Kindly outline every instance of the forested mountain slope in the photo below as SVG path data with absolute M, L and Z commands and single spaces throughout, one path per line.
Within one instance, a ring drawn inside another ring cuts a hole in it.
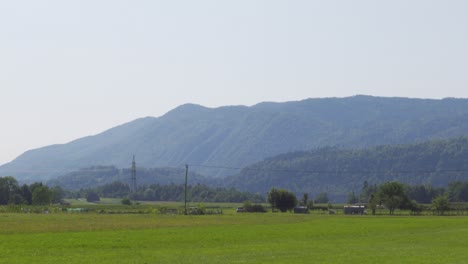
M 440 186 L 446 186 L 453 181 L 468 181 L 468 136 L 445 140 L 437 140 L 416 144 L 379 146 L 363 149 L 322 148 L 306 152 L 296 152 L 284 154 L 271 158 L 247 167 L 239 174 L 226 179 L 224 184 L 246 191 L 253 192 L 265 193 L 273 187 L 291 190 L 299 194 L 308 193 L 313 196 L 326 191 L 331 197 L 341 197 L 342 202 L 348 192 L 355 191 L 359 193 L 363 183 L 376 184 L 394 180 L 414 185 L 429 184 L 435 187 Z
M 179 167 L 185 164 L 212 165 L 242 167 L 282 153 L 312 149 L 327 146 L 352 147 L 364 147 L 376 145 L 422 142 L 429 139 L 454 137 L 468 134 L 468 99 L 456 99 L 431 100 L 398 98 L 386 98 L 363 96 L 345 98 L 308 99 L 301 101 L 281 103 L 261 103 L 251 107 L 235 106 L 212 108 L 189 104 L 181 106 L 158 118 L 149 117 L 136 120 L 108 130 L 100 134 L 79 139 L 67 144 L 50 146 L 26 152 L 13 161 L 0 167 L 0 175 L 11 175 L 22 181 L 44 180 L 81 168 L 99 165 L 129 168 L 132 156 L 136 155 L 138 164 L 143 167 Z M 219 176 L 225 172 L 218 170 L 205 170 L 201 173 L 211 176 Z

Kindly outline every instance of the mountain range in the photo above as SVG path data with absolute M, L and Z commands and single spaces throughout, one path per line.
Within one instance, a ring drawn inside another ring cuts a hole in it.
M 0 175 L 11 175 L 22 181 L 47 180 L 83 168 L 95 166 L 114 166 L 118 168 L 130 168 L 132 156 L 136 155 L 139 166 L 150 168 L 163 167 L 181 167 L 185 164 L 224 167 L 243 167 L 283 153 L 298 151 L 305 151 L 329 146 L 343 148 L 363 148 L 379 145 L 413 143 L 434 139 L 447 138 L 468 135 L 468 100 L 450 98 L 438 100 L 360 96 L 342 98 L 323 98 L 281 103 L 264 102 L 250 107 L 244 106 L 231 106 L 212 108 L 191 104 L 182 105 L 160 117 L 146 117 L 112 128 L 99 134 L 78 139 L 66 144 L 54 145 L 28 151 L 11 162 L 0 167 Z M 198 167 L 198 172 L 210 177 L 225 176 L 237 172 L 207 167 Z

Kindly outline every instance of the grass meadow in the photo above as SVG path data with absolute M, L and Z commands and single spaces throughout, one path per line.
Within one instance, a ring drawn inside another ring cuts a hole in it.
M 82 213 L 58 213 L 44 214 L 0 213 L 0 263 L 268 263 L 468 263 L 468 217 L 404 216 L 353 216 L 316 214 L 302 215 L 287 213 L 237 214 L 232 210 L 220 215 L 207 215 L 195 216 L 150 214 L 99 214 L 94 212 Z

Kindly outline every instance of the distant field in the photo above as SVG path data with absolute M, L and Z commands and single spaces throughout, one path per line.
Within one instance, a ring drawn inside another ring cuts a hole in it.
M 377 216 L 297 215 L 288 213 L 244 214 L 236 214 L 230 211 L 226 214 L 197 216 L 146 214 L 100 214 L 92 213 L 16 214 L 6 213 L 0 214 L 0 263 L 393 263 L 466 263 L 468 259 L 468 217 L 389 217 Z

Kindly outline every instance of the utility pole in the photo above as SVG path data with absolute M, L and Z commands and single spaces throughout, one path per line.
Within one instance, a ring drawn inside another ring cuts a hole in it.
M 136 193 L 137 191 L 136 174 L 136 168 L 135 155 L 133 155 L 133 158 L 131 172 L 131 189 L 132 193 Z
M 188 164 L 185 165 L 186 170 L 185 175 L 185 191 L 184 202 L 184 206 L 185 210 L 184 211 L 185 215 L 187 215 L 187 185 L 188 169 Z

